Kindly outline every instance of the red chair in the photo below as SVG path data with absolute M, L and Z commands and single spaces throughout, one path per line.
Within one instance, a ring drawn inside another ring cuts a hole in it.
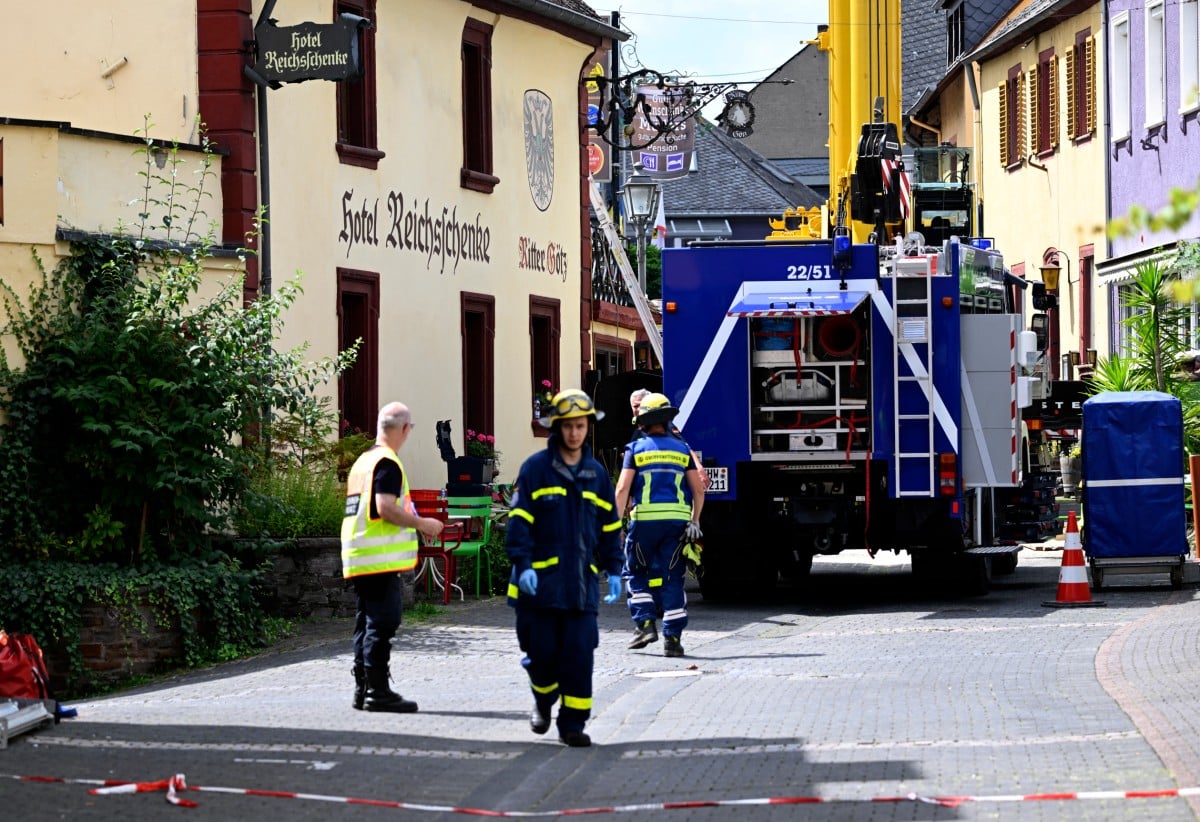
M 443 604 L 449 604 L 451 596 L 451 588 L 458 588 L 462 600 L 463 591 L 456 583 L 456 564 L 453 551 L 462 544 L 466 522 L 451 522 L 448 502 L 438 491 L 410 490 L 410 496 L 418 516 L 437 519 L 445 523 L 441 536 L 433 539 L 421 534 L 418 555 L 420 566 L 414 581 L 428 573 L 427 586 L 435 584 L 443 590 Z M 442 574 L 438 572 L 436 564 L 439 559 L 442 564 Z

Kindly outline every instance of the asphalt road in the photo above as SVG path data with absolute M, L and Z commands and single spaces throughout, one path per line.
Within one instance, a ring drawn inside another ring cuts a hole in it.
M 306 624 L 301 635 L 262 655 L 97 699 L 70 703 L 79 718 L 17 737 L 0 755 L 0 818 L 17 820 L 232 819 L 432 819 L 456 809 L 549 816 L 566 809 L 602 809 L 619 818 L 880 820 L 1025 819 L 1195 819 L 1200 802 L 1175 796 L 1125 798 L 1129 791 L 1168 791 L 1200 787 L 1200 723 L 1194 703 L 1200 690 L 1200 598 L 1192 584 L 1173 592 L 1164 577 L 1111 578 L 1098 608 L 1054 609 L 1041 604 L 1055 598 L 1060 553 L 1025 550 L 1016 574 L 1000 578 L 986 597 L 931 599 L 914 586 L 906 561 L 885 557 L 818 558 L 807 592 L 776 591 L 749 601 L 714 604 L 693 593 L 684 659 L 663 658 L 660 642 L 636 653 L 624 649 L 632 626 L 622 606 L 605 607 L 596 667 L 591 749 L 572 749 L 528 731 L 529 698 L 509 611 L 502 600 L 456 602 L 432 620 L 405 626 L 394 649 L 395 688 L 422 706 L 415 715 L 368 714 L 350 709 L 350 624 L 345 620 Z M 154 782 L 183 773 L 194 808 L 171 806 L 164 791 L 94 796 L 88 791 L 105 781 Z M 820 800 L 803 806 L 764 804 L 773 798 Z M 1083 798 L 1021 799 L 1027 795 L 1081 793 Z M 665 803 L 734 803 L 713 807 L 665 808 Z

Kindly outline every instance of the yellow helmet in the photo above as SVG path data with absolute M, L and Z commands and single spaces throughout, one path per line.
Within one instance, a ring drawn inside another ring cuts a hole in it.
M 636 423 L 643 428 L 658 424 L 667 424 L 679 413 L 679 409 L 670 405 L 669 399 L 661 393 L 650 393 L 643 398 L 640 404 Z
M 592 416 L 597 420 L 604 418 L 604 412 L 596 409 L 592 400 L 585 392 L 579 389 L 564 389 L 555 395 L 549 405 L 549 414 L 541 418 L 540 423 L 546 427 L 552 427 L 556 421 L 587 416 Z

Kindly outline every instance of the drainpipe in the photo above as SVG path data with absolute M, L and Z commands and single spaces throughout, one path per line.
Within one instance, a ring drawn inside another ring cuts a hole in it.
M 982 169 L 983 165 L 981 153 L 982 147 L 983 133 L 981 115 L 981 103 L 975 75 L 974 64 L 965 62 L 963 68 L 971 95 L 974 115 L 974 154 L 973 169 L 976 188 L 976 236 L 985 236 L 984 223 L 984 193 Z

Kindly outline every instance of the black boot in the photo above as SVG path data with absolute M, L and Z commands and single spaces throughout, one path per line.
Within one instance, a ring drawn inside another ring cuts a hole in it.
M 352 669 L 355 685 L 352 707 L 356 710 L 362 710 L 364 706 L 364 701 L 367 684 L 366 674 L 364 666 L 360 664 L 356 664 Z
M 634 638 L 629 642 L 628 649 L 639 649 L 658 641 L 658 634 L 653 620 L 646 620 L 635 624 L 635 631 Z
M 582 731 L 560 731 L 560 741 L 571 747 L 587 747 L 591 745 L 591 740 L 588 734 Z
M 367 712 L 379 712 L 412 713 L 418 711 L 418 706 L 415 702 L 406 700 L 400 695 L 391 690 L 388 683 L 389 673 L 387 668 L 366 667 L 367 685 L 363 707 Z
M 530 715 L 530 727 L 533 733 L 541 735 L 547 732 L 551 723 L 550 711 L 548 708 L 543 712 L 542 708 L 536 703 Z

